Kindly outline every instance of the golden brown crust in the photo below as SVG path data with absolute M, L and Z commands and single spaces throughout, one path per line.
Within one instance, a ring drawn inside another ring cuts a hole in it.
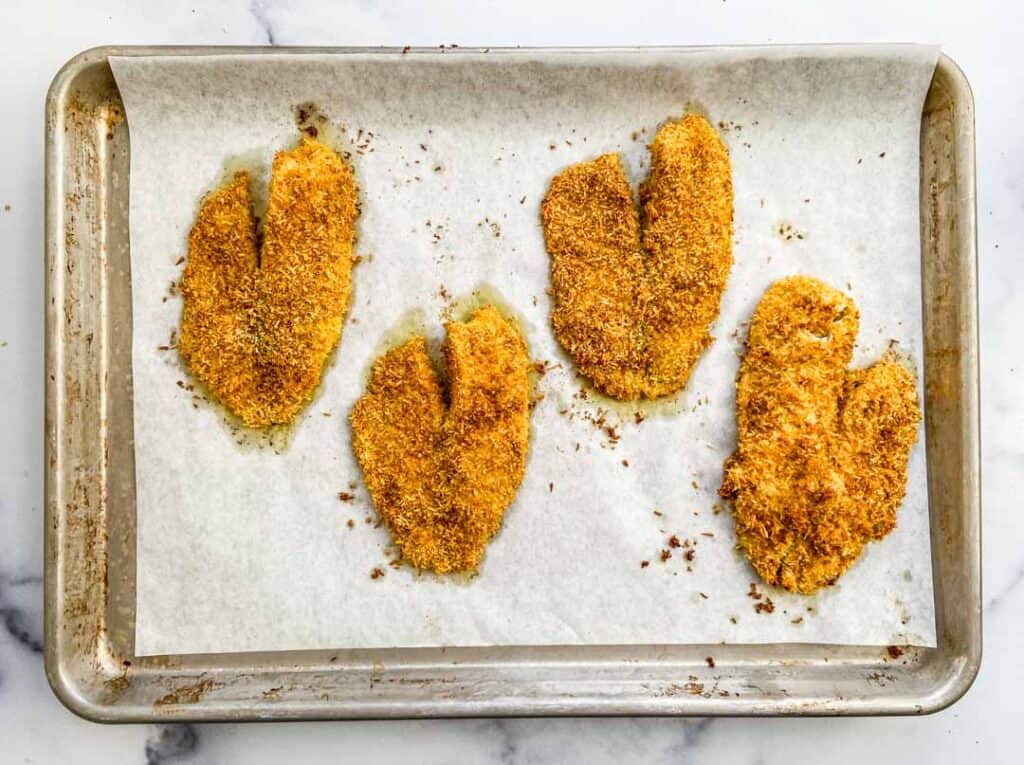
M 525 344 L 517 328 L 492 306 L 477 310 L 467 323 L 448 323 L 444 356 L 449 378 L 450 403 L 446 407 L 443 389 L 422 337 L 417 337 L 392 350 L 375 362 L 367 392 L 357 403 L 350 416 L 355 452 L 376 508 L 406 560 L 417 568 L 443 573 L 476 570 L 487 543 L 500 526 L 505 508 L 512 502 L 524 474 L 529 438 L 529 362 Z
M 869 369 L 847 371 L 859 325 L 857 306 L 846 295 L 812 278 L 797 276 L 778 281 L 765 293 L 752 319 L 747 346 L 737 384 L 738 447 L 726 465 L 721 494 L 733 501 L 738 539 L 755 569 L 766 582 L 806 594 L 832 583 L 858 558 L 866 542 L 883 538 L 891 530 L 906 487 L 906 466 L 921 417 L 914 376 L 889 353 Z
M 551 256 L 552 322 L 557 337 L 580 369 L 603 393 L 624 400 L 661 397 L 683 389 L 700 354 L 711 342 L 709 327 L 716 317 L 732 263 L 733 192 L 728 151 L 713 127 L 702 117 L 691 115 L 662 126 L 651 145 L 651 171 L 640 191 L 639 211 L 617 156 L 612 153 L 568 168 L 553 179 L 541 209 L 546 245 Z
M 183 306 L 179 351 L 194 376 L 208 387 L 214 396 L 251 428 L 291 422 L 307 404 L 320 380 L 324 363 L 340 336 L 350 293 L 352 259 L 357 213 L 357 189 L 351 169 L 335 152 L 315 140 L 304 138 L 296 150 L 279 152 L 274 161 L 261 251 L 257 249 L 256 227 L 245 173 L 237 173 L 231 182 L 204 198 L 189 238 L 189 256 L 182 282 Z

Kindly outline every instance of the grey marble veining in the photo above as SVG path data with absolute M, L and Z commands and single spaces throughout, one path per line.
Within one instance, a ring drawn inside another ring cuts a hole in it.
M 190 5 L 113 0 L 88 4 L 39 0 L 4 9 L 6 44 L 0 50 L 5 117 L 0 126 L 0 401 L 0 761 L 16 763 L 265 763 L 288 762 L 463 763 L 666 762 L 788 763 L 827 759 L 831 765 L 894 762 L 1018 762 L 1016 727 L 1024 670 L 1018 651 L 1024 620 L 1024 515 L 1015 507 L 1024 466 L 1023 348 L 1018 327 L 1024 326 L 1024 260 L 1024 146 L 1018 136 L 1024 101 L 1015 53 L 1024 10 L 1011 3 L 850 2 L 825 5 L 785 0 L 769 3 L 742 2 L 597 4 L 590 2 L 449 3 L 238 0 Z M 936 41 L 966 69 L 977 98 L 986 629 L 983 669 L 972 691 L 952 709 L 926 718 L 785 720 L 738 719 L 698 720 L 632 719 L 427 721 L 246 725 L 99 726 L 81 721 L 62 708 L 47 688 L 41 659 L 42 485 L 42 102 L 50 77 L 78 50 L 104 43 L 391 45 L 450 43 L 488 45 L 820 42 L 828 41 Z
M 273 46 L 278 44 L 275 37 L 274 27 L 268 14 L 267 2 L 263 0 L 254 0 L 250 4 L 249 11 L 265 34 L 265 44 Z
M 23 648 L 31 653 L 42 655 L 43 645 L 41 615 L 42 581 L 40 576 L 9 576 L 0 571 L 0 620 L 7 635 Z

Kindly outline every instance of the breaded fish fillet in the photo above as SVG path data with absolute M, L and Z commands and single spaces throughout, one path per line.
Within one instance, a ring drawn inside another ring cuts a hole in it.
M 189 253 L 181 287 L 184 300 L 179 343 L 180 354 L 195 377 L 250 428 L 290 422 L 305 407 L 319 383 L 325 361 L 340 337 L 349 299 L 357 207 L 357 188 L 351 168 L 331 149 L 306 137 L 295 150 L 278 152 L 273 164 L 262 244 L 259 249 L 246 172 L 237 173 L 231 182 L 205 197 L 189 237 Z
M 796 275 L 776 282 L 764 295 L 754 314 L 737 384 L 738 447 L 726 465 L 720 495 L 733 500 L 738 540 L 756 571 L 767 583 L 808 594 L 834 582 L 855 561 L 868 541 L 881 539 L 894 528 L 897 511 L 905 493 L 907 464 L 921 418 L 914 376 L 890 352 L 868 369 L 847 371 L 859 327 L 858 309 L 851 298 L 815 279 Z
M 641 186 L 639 211 L 617 155 L 610 154 L 570 167 L 554 177 L 540 210 L 546 245 L 551 256 L 552 322 L 556 336 L 580 370 L 601 392 L 621 400 L 661 397 L 683 389 L 698 358 L 711 342 L 710 326 L 717 316 L 732 262 L 733 194 L 729 153 L 716 131 L 703 117 L 691 115 L 661 127 L 650 147 L 651 167 L 647 181 Z
M 449 379 L 448 398 L 427 351 L 425 338 L 419 336 L 392 350 L 375 362 L 367 392 L 357 403 L 350 416 L 355 453 L 376 508 L 406 560 L 415 567 L 442 573 L 476 570 L 487 543 L 501 525 L 504 510 L 512 502 L 523 477 L 529 440 L 528 352 L 518 329 L 491 306 L 477 310 L 467 323 L 447 323 L 448 338 L 443 351 Z

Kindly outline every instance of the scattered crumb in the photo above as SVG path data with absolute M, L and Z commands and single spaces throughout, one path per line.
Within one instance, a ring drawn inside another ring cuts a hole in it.
M 677 535 L 673 535 L 669 538 L 668 543 L 670 548 L 677 548 L 681 547 L 681 543 Z
M 715 668 L 716 664 L 714 658 L 709 656 L 705 660 L 709 667 L 714 668 Z
M 663 549 L 660 554 L 661 562 L 665 562 L 671 558 L 672 554 L 671 550 L 667 549 Z
M 370 574 L 371 579 L 377 580 L 385 576 L 385 572 L 384 569 L 378 566 L 373 568 Z
M 348 492 L 343 491 L 338 493 L 338 497 L 340 501 L 347 502 L 351 502 L 355 499 L 354 495 Z
M 775 609 L 774 604 L 771 599 L 766 597 L 763 602 L 758 602 L 753 605 L 756 613 L 773 613 Z
M 487 217 L 485 217 L 483 221 L 477 224 L 478 226 L 487 225 L 495 238 L 500 238 L 502 233 L 500 226 L 497 222 Z
M 649 560 L 644 560 L 640 562 L 640 566 L 643 570 L 643 568 L 647 568 L 650 564 Z
M 897 659 L 901 657 L 904 653 L 904 649 L 898 646 L 892 645 L 887 647 L 887 652 L 890 658 Z
M 351 519 L 348 519 L 346 525 L 351 529 L 355 527 L 355 523 L 353 519 L 349 518 Z
M 784 221 L 778 224 L 777 229 L 778 236 L 786 242 L 797 240 L 804 240 L 807 236 L 807 232 L 796 228 L 790 222 Z

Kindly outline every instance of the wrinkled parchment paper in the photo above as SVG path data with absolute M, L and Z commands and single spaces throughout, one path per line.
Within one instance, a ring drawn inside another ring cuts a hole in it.
M 735 547 L 730 511 L 715 513 L 722 463 L 735 445 L 734 382 L 747 320 L 768 284 L 787 274 L 817 275 L 854 296 L 863 317 L 854 364 L 872 363 L 895 338 L 921 369 L 918 185 L 920 111 L 938 52 L 931 47 L 839 47 L 623 52 L 516 52 L 122 58 L 112 61 L 130 125 L 134 404 L 138 526 L 136 652 L 145 654 L 327 648 L 446 645 L 785 642 L 935 645 L 923 431 L 911 458 L 907 495 L 894 533 L 869 548 L 836 586 L 813 597 L 790 595 L 762 585 Z M 191 380 L 175 351 L 160 350 L 179 323 L 181 304 L 173 289 L 198 201 L 235 162 L 268 166 L 275 152 L 296 142 L 295 105 L 313 101 L 347 139 L 363 197 L 354 296 L 344 334 L 317 397 L 301 417 L 284 452 L 238 445 L 220 411 L 186 390 Z M 620 151 L 635 183 L 646 174 L 647 143 L 663 120 L 699 110 L 721 125 L 732 156 L 736 197 L 735 263 L 712 345 L 675 402 L 621 407 L 578 395 L 581 384 L 549 329 L 548 268 L 537 212 L 551 175 L 572 163 Z M 426 331 L 439 339 L 445 307 L 484 284 L 520 315 L 533 359 L 555 365 L 539 381 L 527 477 L 476 579 L 441 578 L 387 565 L 388 534 L 364 519 L 376 519 L 352 453 L 346 417 L 389 333 L 410 328 L 410 312 L 419 308 Z M 692 561 L 667 543 L 672 534 L 693 550 Z M 754 609 L 770 597 L 775 611 Z M 752 581 L 763 598 L 747 596 Z

